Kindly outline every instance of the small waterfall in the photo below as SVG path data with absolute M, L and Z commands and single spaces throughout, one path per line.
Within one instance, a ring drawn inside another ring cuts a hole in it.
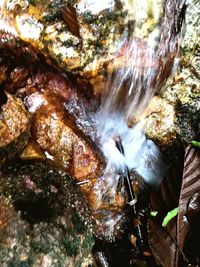
M 106 89 L 102 101 L 102 116 L 108 117 L 107 115 L 117 111 L 121 112 L 126 121 L 132 124 L 138 120 L 147 107 L 149 102 L 154 95 L 161 91 L 167 80 L 172 73 L 178 59 L 178 48 L 179 34 L 178 13 L 180 2 L 179 0 L 174 1 L 170 0 L 166 1 L 160 0 L 144 1 L 134 0 L 136 1 L 129 1 L 133 4 L 129 8 L 133 10 L 132 18 L 133 24 L 131 34 L 129 29 L 125 30 L 123 38 L 118 46 L 118 55 L 115 56 L 121 63 L 121 67 L 116 71 L 110 75 Z M 142 29 L 146 27 L 148 29 Z
M 96 12 L 109 2 L 112 7 L 114 3 L 123 5 L 129 10 L 127 18 L 130 22 L 123 33 L 123 38 L 114 45 L 119 49 L 115 56 L 116 58 L 116 66 L 108 78 L 107 84 L 104 92 L 102 98 L 101 106 L 96 114 L 96 137 L 93 138 L 99 145 L 107 161 L 107 166 L 102 176 L 97 181 L 93 189 L 100 205 L 103 201 L 102 199 L 109 194 L 109 197 L 115 199 L 120 175 L 124 173 L 126 168 L 133 170 L 152 186 L 157 187 L 165 174 L 167 167 L 163 161 L 162 155 L 159 150 L 152 141 L 146 139 L 143 128 L 143 115 L 152 97 L 163 90 L 168 79 L 173 73 L 178 61 L 179 55 L 179 40 L 182 21 L 180 17 L 183 0 L 105 0 L 99 5 L 94 4 L 99 0 L 83 0 L 83 8 L 96 5 Z M 0 28 L 7 32 L 17 36 L 17 32 L 14 26 L 15 22 L 12 16 L 17 10 L 14 9 L 21 0 L 0 0 Z M 123 212 L 112 212 L 110 207 L 109 213 L 103 212 L 107 214 L 103 216 L 105 226 L 103 235 L 112 241 L 116 226 L 124 215 Z M 124 149 L 124 155 L 121 154 L 116 147 L 115 140 L 119 135 Z M 21 1 L 26 4 L 28 5 L 28 1 Z M 101 219 L 97 223 L 101 224 Z
M 158 1 L 154 0 L 150 1 L 136 1 L 130 1 L 130 7 L 133 11 L 133 18 L 132 33 L 128 35 L 128 30 L 124 32 L 124 38 L 121 42 L 117 44 L 119 48 L 116 57 L 120 62 L 121 67 L 111 73 L 103 96 L 101 106 L 96 115 L 98 124 L 97 140 L 99 140 L 100 146 L 107 160 L 107 167 L 105 173 L 96 184 L 95 189 L 100 201 L 107 191 L 109 187 L 113 188 L 113 198 L 116 190 L 119 179 L 119 174 L 123 174 L 126 168 L 133 170 L 141 176 L 149 184 L 154 187 L 158 187 L 166 172 L 167 168 L 163 160 L 162 154 L 153 142 L 146 139 L 143 128 L 144 121 L 143 116 L 144 112 L 153 96 L 164 88 L 167 80 L 173 73 L 177 65 L 179 53 L 178 48 L 180 27 L 178 14 L 181 3 L 177 0 Z M 120 136 L 124 150 L 124 155 L 121 154 L 116 147 L 115 138 Z M 112 239 L 113 235 L 110 231 L 114 229 L 113 220 L 108 219 L 111 225 L 103 234 Z M 151 29 L 144 29 L 145 22 L 150 15 L 152 22 Z M 110 170 L 112 170 L 112 175 L 108 175 Z M 146 32 L 142 36 L 142 30 Z

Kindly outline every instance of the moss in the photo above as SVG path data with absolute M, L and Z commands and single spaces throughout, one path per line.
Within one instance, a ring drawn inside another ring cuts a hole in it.
M 76 45 L 74 39 L 70 38 L 69 39 L 64 41 L 63 44 L 65 47 L 69 47 L 77 45 L 77 43 Z
M 55 22 L 61 19 L 61 14 L 60 10 L 55 10 L 57 11 L 53 11 L 51 14 L 50 12 L 43 17 L 44 22 L 49 23 Z
M 83 246 L 85 253 L 85 257 L 91 252 L 90 249 L 91 249 L 91 245 L 93 242 L 93 236 L 90 234 L 86 234 L 84 239 L 83 242 L 82 246 Z
M 48 262 L 48 266 L 56 267 L 63 266 L 73 266 L 77 263 L 80 267 L 82 261 L 90 254 L 94 242 L 92 234 L 90 231 L 89 212 L 86 205 L 84 204 L 84 200 L 80 194 L 73 181 L 68 175 L 44 163 L 15 161 L 3 169 L 0 174 L 0 202 L 3 209 L 0 210 L 0 221 L 3 222 L 4 228 L 0 228 L 0 264 L 5 263 L 9 266 L 34 266 L 42 267 L 41 262 Z M 17 243 L 17 247 L 12 245 Z M 2 212 L 5 208 L 6 212 Z
M 63 238 L 62 242 L 64 245 L 66 249 L 67 253 L 70 256 L 74 256 L 72 255 L 76 256 L 80 245 L 80 237 L 78 236 L 76 236 L 72 239 L 74 240 L 66 239 L 68 238 Z
M 83 17 L 82 18 L 83 22 L 89 25 L 92 23 L 94 23 L 94 15 L 89 11 L 87 11 L 83 13 Z
M 73 224 L 76 225 L 76 230 L 81 233 L 84 233 L 86 230 L 86 225 L 84 224 L 83 217 L 82 219 L 74 209 L 71 214 Z
M 36 0 L 28 0 L 28 3 L 31 5 L 36 6 Z
M 177 106 L 177 112 L 178 116 L 177 123 L 180 129 L 180 133 L 181 139 L 187 142 L 189 142 L 193 140 L 199 140 L 200 136 L 200 97 L 191 97 L 189 102 L 187 103 L 179 103 Z

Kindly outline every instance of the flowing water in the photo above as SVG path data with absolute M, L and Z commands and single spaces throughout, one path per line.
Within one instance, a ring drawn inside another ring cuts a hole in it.
M 127 168 L 135 171 L 151 186 L 158 187 L 166 172 L 167 168 L 163 160 L 162 154 L 153 142 L 146 139 L 144 132 L 144 113 L 150 101 L 155 94 L 164 90 L 167 80 L 174 72 L 177 66 L 179 55 L 178 45 L 179 45 L 180 30 L 179 11 L 180 13 L 181 2 L 172 0 L 164 1 L 145 1 L 130 1 L 130 7 L 133 12 L 133 22 L 131 35 L 124 31 L 124 38 L 119 45 L 119 58 L 123 63 L 121 68 L 111 74 L 108 80 L 106 89 L 102 97 L 102 101 L 101 106 L 97 114 L 98 128 L 98 132 L 97 136 L 100 141 L 100 146 L 108 162 L 108 166 L 100 182 L 106 181 L 104 187 L 96 185 L 96 191 L 100 198 L 104 195 L 108 187 L 113 188 L 113 194 L 115 194 L 120 174 L 124 173 Z M 109 236 L 112 240 L 114 226 L 117 222 L 109 219 L 108 227 L 104 234 Z M 116 146 L 115 139 L 120 136 L 124 150 L 124 156 L 119 152 Z M 109 169 L 112 168 L 112 176 L 108 176 Z M 150 20 L 147 24 L 148 19 Z
M 178 49 L 179 35 L 177 27 L 177 19 L 180 2 L 171 0 L 165 1 L 138 1 L 132 1 L 133 19 L 133 31 L 129 39 L 126 32 L 119 48 L 119 53 L 123 49 L 123 66 L 110 75 L 105 92 L 102 98 L 102 103 L 97 115 L 98 127 L 100 142 L 103 150 L 109 162 L 116 166 L 116 170 L 122 170 L 126 164 L 130 169 L 136 169 L 149 183 L 159 183 L 161 177 L 163 177 L 163 165 L 160 152 L 151 140 L 146 140 L 143 130 L 143 114 L 153 96 L 164 88 L 167 80 L 173 72 L 176 66 L 178 59 Z M 123 146 L 125 151 L 125 157 L 121 156 L 116 147 L 114 140 L 117 136 L 121 137 Z M 141 34 L 144 22 L 149 28 L 143 36 Z M 153 22 L 147 22 L 150 15 Z
M 94 190 L 101 204 L 102 199 L 109 189 L 111 195 L 115 196 L 120 175 L 124 173 L 127 168 L 136 172 L 148 183 L 154 187 L 159 185 L 167 169 L 159 150 L 151 140 L 147 140 L 144 133 L 144 113 L 150 101 L 155 94 L 161 92 L 164 88 L 168 79 L 173 73 L 177 65 L 179 54 L 179 49 L 178 51 L 181 24 L 180 11 L 183 4 L 181 0 L 124 0 L 120 2 L 129 8 L 129 19 L 131 22 L 128 29 L 124 29 L 123 38 L 115 44 L 118 48 L 118 52 L 116 56 L 120 66 L 117 70 L 112 72 L 108 78 L 108 82 L 102 97 L 101 106 L 96 114 L 96 134 L 94 139 L 99 145 L 107 161 L 107 167 L 103 175 L 96 183 Z M 106 221 L 107 229 L 104 233 L 110 239 L 112 239 L 115 226 L 123 215 L 117 214 L 114 220 L 111 214 Z M 5 17 L 1 14 L 1 23 L 6 31 L 16 34 L 14 28 L 10 26 L 11 21 L 7 21 Z M 118 136 L 120 136 L 124 150 L 124 155 L 121 154 L 116 147 L 115 141 Z M 88 1 L 80 1 L 88 4 L 95 5 L 95 1 L 90 0 Z M 5 6 L 6 1 L 0 0 L 0 9 Z M 116 1 L 103 1 L 111 4 Z

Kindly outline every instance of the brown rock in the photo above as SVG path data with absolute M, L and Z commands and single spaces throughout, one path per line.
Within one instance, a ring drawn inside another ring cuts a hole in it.
M 145 117 L 146 115 L 145 122 L 145 130 L 148 137 L 149 138 L 153 140 L 158 144 L 162 146 L 166 146 L 174 144 L 173 143 L 176 139 L 178 130 L 175 123 L 176 121 L 176 115 L 174 107 L 165 100 L 160 97 L 156 96 L 155 96 L 150 103 L 148 109 L 146 110 Z
M 96 147 L 75 125 L 75 121 L 71 118 L 64 119 L 65 114 L 61 111 L 59 114 L 58 108 L 50 104 L 42 106 L 36 113 L 33 126 L 35 140 L 39 146 L 45 153 L 47 158 L 51 160 L 57 165 L 64 169 L 77 180 L 80 181 L 87 179 L 94 179 L 99 177 L 104 167 L 103 160 L 101 155 L 98 151 Z M 50 109 L 55 110 L 54 112 L 50 112 Z
M 33 160 L 31 159 L 38 160 L 43 160 L 45 159 L 45 155 L 44 154 L 36 143 L 32 140 L 30 140 L 28 144 L 21 153 L 20 155 L 19 155 L 22 160 Z
M 28 113 L 23 105 L 22 101 L 8 94 L 7 95 L 8 99 L 6 104 L 2 106 L 2 109 L 0 115 L 0 167 L 5 163 L 5 161 L 12 158 L 21 151 L 28 142 L 30 126 L 30 119 Z

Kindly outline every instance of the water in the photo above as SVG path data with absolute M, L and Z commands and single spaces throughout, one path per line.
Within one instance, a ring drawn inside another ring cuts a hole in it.
M 179 14 L 184 1 L 178 0 L 123 0 L 122 2 L 130 11 L 128 16 L 130 21 L 129 28 L 125 29 L 123 34 L 123 38 L 114 45 L 119 49 L 116 55 L 116 60 L 118 67 L 109 76 L 105 90 L 103 93 L 101 105 L 98 111 L 95 115 L 96 123 L 95 135 L 93 135 L 93 140 L 98 143 L 107 161 L 107 166 L 102 177 L 99 178 L 94 187 L 94 191 L 98 200 L 100 205 L 108 191 L 111 197 L 115 198 L 120 175 L 124 173 L 126 168 L 133 170 L 141 176 L 143 180 L 152 187 L 158 187 L 167 169 L 160 151 L 151 140 L 147 140 L 144 133 L 144 115 L 150 101 L 155 94 L 164 90 L 167 81 L 176 69 L 177 64 L 179 57 L 179 45 L 181 21 Z M 111 239 L 113 238 L 115 227 L 123 215 L 118 214 L 114 216 L 111 211 L 106 222 L 104 221 L 105 228 L 104 235 Z M 5 30 L 14 34 L 16 33 L 12 24 L 12 16 L 9 16 L 9 22 L 1 11 L 1 21 Z M 116 147 L 115 140 L 120 135 L 124 149 L 124 155 L 121 154 Z M 83 3 L 87 2 L 88 6 L 96 4 L 94 0 L 83 1 Z M 6 1 L 0 0 L 0 8 L 4 8 Z M 21 2 L 17 0 L 9 3 Z M 113 1 L 109 1 L 112 7 Z M 97 8 L 92 10 L 98 10 L 99 4 Z M 8 9 L 12 9 L 11 5 Z
M 151 140 L 147 140 L 144 133 L 143 126 L 143 121 L 141 121 L 131 128 L 127 127 L 127 123 L 124 119 L 122 114 L 116 113 L 108 116 L 110 117 L 106 119 L 104 126 L 100 125 L 99 134 L 100 138 L 101 148 L 110 165 L 115 169 L 116 173 L 125 173 L 126 166 L 131 170 L 135 170 L 144 178 L 146 182 L 157 187 L 166 171 L 166 167 L 163 161 L 162 155 L 159 150 L 156 146 Z M 115 141 L 118 136 L 121 138 L 125 156 L 120 153 L 116 146 Z M 98 115 L 101 116 L 101 111 L 99 111 Z M 102 119 L 98 117 L 99 121 Z
M 179 55 L 178 47 L 179 43 L 179 34 L 176 26 L 180 1 L 137 1 L 132 1 L 133 17 L 135 20 L 131 37 L 126 36 L 126 31 L 119 47 L 120 60 L 123 60 L 123 66 L 111 74 L 108 80 L 107 86 L 102 98 L 101 106 L 97 114 L 98 128 L 98 133 L 102 149 L 106 157 L 111 164 L 115 166 L 117 172 L 122 171 L 125 165 L 130 169 L 135 169 L 147 182 L 159 184 L 163 174 L 164 165 L 161 154 L 152 141 L 146 140 L 143 129 L 143 115 L 152 97 L 163 89 L 168 78 L 173 74 Z M 125 157 L 120 154 L 115 146 L 114 138 L 118 136 L 121 137 L 125 152 Z M 141 34 L 142 28 L 149 15 L 153 21 L 150 29 L 144 34 L 143 39 Z
M 113 187 L 113 194 L 116 194 L 116 190 L 119 179 L 119 174 L 123 174 L 127 168 L 133 170 L 141 176 L 143 180 L 153 188 L 158 188 L 167 170 L 167 166 L 164 162 L 161 152 L 151 140 L 147 140 L 144 133 L 144 113 L 150 101 L 155 94 L 164 90 L 167 81 L 173 74 L 176 69 L 179 56 L 179 49 L 180 29 L 178 13 L 182 2 L 173 0 L 165 1 L 136 1 L 131 1 L 130 7 L 133 11 L 133 19 L 134 23 L 131 38 L 125 30 L 124 38 L 119 45 L 118 55 L 116 55 L 122 63 L 120 68 L 116 71 L 112 72 L 108 80 L 106 88 L 102 98 L 101 106 L 96 115 L 97 121 L 97 140 L 99 140 L 99 145 L 107 161 L 107 168 L 104 174 L 96 184 L 96 191 L 100 199 L 106 192 L 108 187 Z M 142 35 L 142 28 L 146 20 L 150 15 L 153 21 L 151 29 Z M 117 223 L 109 219 L 107 223 L 110 226 L 103 233 L 113 239 L 113 234 L 112 230 Z M 116 149 L 115 138 L 120 136 L 124 150 L 124 156 Z M 108 177 L 109 169 L 112 169 L 112 175 Z M 103 187 L 101 186 L 102 180 L 106 180 Z M 150 2 L 152 7 L 149 8 Z
M 136 1 L 130 1 L 134 4 L 131 8 L 133 9 L 133 31 L 130 38 L 127 32 L 124 33 L 124 37 L 119 46 L 119 52 L 117 56 L 121 62 L 123 61 L 122 67 L 110 76 L 102 102 L 103 108 L 103 115 L 106 116 L 109 114 L 120 110 L 126 121 L 128 121 L 132 124 L 139 119 L 153 96 L 157 93 L 161 91 L 167 80 L 172 73 L 177 61 L 179 57 L 178 52 L 179 35 L 176 23 L 178 19 L 177 17 L 180 1 Z M 143 24 L 146 24 L 147 29 L 149 26 L 149 30 L 143 30 Z M 148 6 L 152 2 L 151 7 Z M 152 17 L 150 20 L 148 16 Z

